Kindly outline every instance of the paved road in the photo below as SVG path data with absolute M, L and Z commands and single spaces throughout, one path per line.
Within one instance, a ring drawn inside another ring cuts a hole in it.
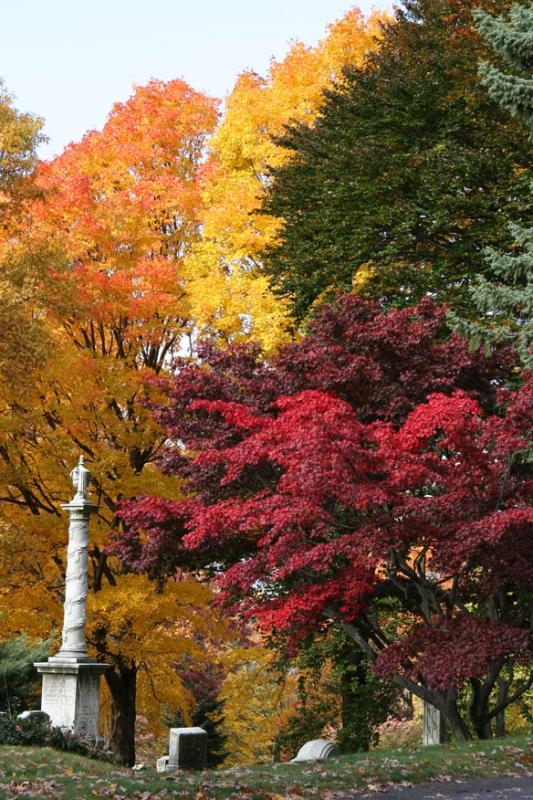
M 533 800 L 533 775 L 522 777 L 499 777 L 484 779 L 474 779 L 458 782 L 434 782 L 396 789 L 392 788 L 378 795 L 374 794 L 358 794 L 359 798 L 371 798 L 375 800 L 415 800 Z

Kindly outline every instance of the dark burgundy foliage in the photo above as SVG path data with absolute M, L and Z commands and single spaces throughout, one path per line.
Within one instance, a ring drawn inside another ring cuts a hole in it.
M 123 505 L 124 532 L 117 536 L 115 550 L 129 568 L 162 580 L 189 558 L 218 575 L 220 600 L 232 610 L 253 617 L 266 631 L 283 638 L 289 651 L 295 651 L 306 638 L 329 627 L 340 627 L 388 679 L 441 707 L 456 737 L 487 736 L 512 697 L 525 691 L 533 678 L 513 679 L 512 670 L 531 661 L 531 590 L 533 586 L 533 482 L 527 457 L 533 418 L 533 379 L 514 392 L 502 387 L 510 362 L 509 353 L 490 358 L 471 352 L 459 337 L 441 339 L 443 311 L 427 301 L 413 309 L 383 314 L 378 304 L 345 296 L 336 307 L 323 306 L 303 340 L 286 348 L 272 365 L 262 362 L 259 351 L 241 346 L 225 353 L 204 345 L 201 365 L 182 365 L 175 378 L 160 384 L 169 400 L 153 409 L 172 441 L 162 461 L 162 470 L 184 481 L 185 500 L 172 503 L 154 498 L 138 498 Z M 468 722 L 460 714 L 456 698 L 468 683 L 471 693 Z

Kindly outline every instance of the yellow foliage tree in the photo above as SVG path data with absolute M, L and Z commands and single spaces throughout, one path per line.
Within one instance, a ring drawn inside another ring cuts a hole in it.
M 26 201 L 36 193 L 33 177 L 37 161 L 36 149 L 44 138 L 41 132 L 42 120 L 29 114 L 20 113 L 14 106 L 12 98 L 0 80 L 0 260 L 2 267 L 0 274 L 0 378 L 5 388 L 17 392 L 22 385 L 27 386 L 27 375 L 43 356 L 45 336 L 34 313 L 34 300 L 39 292 L 38 276 L 30 263 L 24 261 L 17 263 L 4 260 L 6 245 L 18 231 L 21 208 Z
M 225 750 L 229 753 L 224 762 L 223 767 L 271 762 L 275 756 L 276 738 L 294 710 L 296 702 L 297 676 L 291 671 L 282 680 L 274 668 L 274 656 L 271 650 L 258 646 L 253 648 L 234 648 L 227 653 L 223 663 L 227 672 L 218 698 L 223 702 L 223 708 L 217 718 L 221 722 L 222 730 L 226 738 Z
M 314 48 L 296 42 L 282 61 L 273 61 L 265 78 L 251 71 L 241 75 L 226 102 L 224 117 L 210 143 L 206 185 L 203 190 L 204 204 L 201 214 L 202 236 L 185 260 L 184 269 L 188 279 L 192 315 L 201 329 L 217 333 L 225 342 L 250 335 L 261 344 L 267 354 L 274 352 L 289 335 L 291 323 L 286 303 L 273 295 L 266 277 L 261 274 L 261 251 L 275 240 L 280 222 L 274 218 L 258 213 L 270 166 L 279 166 L 287 154 L 273 140 L 291 120 L 311 120 L 317 115 L 324 89 L 342 78 L 343 67 L 360 64 L 379 36 L 381 14 L 373 14 L 366 20 L 357 8 L 353 8 L 339 21 L 329 26 L 327 36 Z

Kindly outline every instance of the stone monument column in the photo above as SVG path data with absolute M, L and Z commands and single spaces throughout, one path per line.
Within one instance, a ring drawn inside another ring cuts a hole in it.
M 93 659 L 87 652 L 85 633 L 87 589 L 89 526 L 90 514 L 98 510 L 98 506 L 91 503 L 87 497 L 90 473 L 84 466 L 83 456 L 80 456 L 79 463 L 71 472 L 71 477 L 76 493 L 70 503 L 61 505 L 69 514 L 69 529 L 62 640 L 62 645 L 58 653 L 47 661 L 34 664 L 43 677 L 41 709 L 48 714 L 52 725 L 61 727 L 93 742 L 98 741 L 98 722 L 100 687 L 100 676 L 110 667 Z

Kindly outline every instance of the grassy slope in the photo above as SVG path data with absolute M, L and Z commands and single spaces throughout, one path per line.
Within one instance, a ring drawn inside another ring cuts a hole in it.
M 136 797 L 142 800 L 155 800 L 159 798 L 194 798 L 198 800 L 216 800 L 223 798 L 246 800 L 281 800 L 285 798 L 322 798 L 329 791 L 345 791 L 361 787 L 374 792 L 394 782 L 406 785 L 434 778 L 448 779 L 499 774 L 533 774 L 533 739 L 518 738 L 498 741 L 392 751 L 382 751 L 343 757 L 337 760 L 306 765 L 277 765 L 174 775 L 159 775 L 150 768 L 137 773 L 126 769 L 117 769 L 110 765 L 47 749 L 0 746 L 0 798 L 42 797 L 55 798 Z

